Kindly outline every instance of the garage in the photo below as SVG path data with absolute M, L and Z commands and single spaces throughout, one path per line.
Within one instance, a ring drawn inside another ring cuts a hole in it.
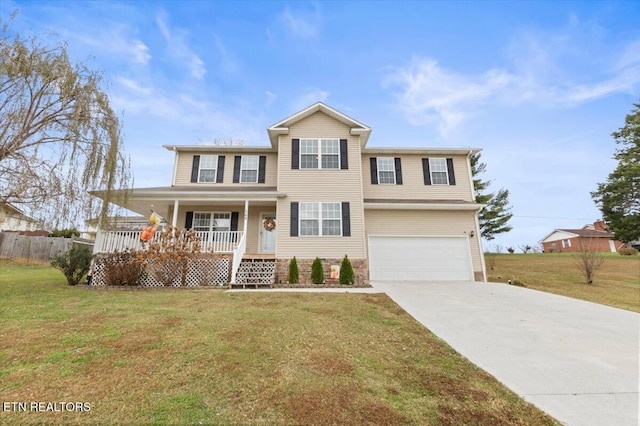
M 370 281 L 418 281 L 433 280 L 460 281 L 473 280 L 473 270 L 468 237 L 446 236 L 369 236 L 368 240 L 369 250 Z

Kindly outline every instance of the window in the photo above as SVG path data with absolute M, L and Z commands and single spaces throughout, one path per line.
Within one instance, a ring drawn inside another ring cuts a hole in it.
M 378 157 L 377 160 L 378 184 L 396 184 L 395 174 L 395 163 L 394 158 L 388 157 Z
M 566 239 L 562 240 L 562 247 L 565 248 L 569 248 L 571 247 L 571 243 L 569 239 Z
M 230 231 L 231 227 L 231 214 L 227 212 L 194 212 L 193 219 L 193 229 L 196 231 Z
M 300 139 L 300 169 L 340 169 L 340 141 L 337 139 Z
M 201 155 L 200 158 L 198 177 L 198 182 L 216 182 L 216 175 L 218 160 L 218 155 Z
M 341 203 L 332 203 L 299 203 L 299 209 L 300 231 L 300 236 L 342 236 L 341 211 Z
M 435 185 L 445 185 L 449 184 L 449 181 L 447 169 L 447 162 L 445 158 L 429 158 L 429 164 L 431 176 L 431 183 Z
M 242 183 L 254 183 L 258 182 L 259 156 L 242 156 L 241 162 L 240 181 Z
M 318 168 L 318 140 L 300 139 L 300 169 L 314 169 Z

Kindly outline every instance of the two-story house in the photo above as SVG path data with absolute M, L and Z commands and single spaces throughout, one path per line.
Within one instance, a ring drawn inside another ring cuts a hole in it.
M 425 148 L 382 148 L 368 147 L 371 128 L 322 103 L 317 103 L 267 128 L 270 146 L 163 146 L 176 154 L 171 186 L 133 189 L 122 204 L 126 208 L 147 216 L 152 208 L 174 226 L 194 229 L 203 236 L 203 247 L 216 251 L 233 253 L 234 260 L 230 277 L 235 281 L 241 259 L 273 259 L 275 263 L 275 282 L 286 281 L 289 260 L 295 256 L 300 266 L 302 281 L 315 256 L 321 258 L 326 266 L 340 263 L 345 254 L 352 260 L 359 283 L 377 280 L 486 280 L 477 215 L 482 206 L 475 202 L 469 156 L 479 149 Z M 102 251 L 98 240 L 95 251 Z

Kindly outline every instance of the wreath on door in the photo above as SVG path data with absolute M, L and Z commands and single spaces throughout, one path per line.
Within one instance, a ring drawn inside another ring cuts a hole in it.
M 276 226 L 275 220 L 272 218 L 268 218 L 264 220 L 263 225 L 264 229 L 268 231 L 272 231 Z

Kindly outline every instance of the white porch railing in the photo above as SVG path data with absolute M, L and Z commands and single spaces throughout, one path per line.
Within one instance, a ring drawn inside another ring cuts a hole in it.
M 243 235 L 240 242 L 236 248 L 233 252 L 233 258 L 231 279 L 231 283 L 235 285 L 237 273 L 241 262 L 246 251 L 246 235 Z
M 108 253 L 130 249 L 140 250 L 144 247 L 140 239 L 141 231 L 98 231 L 96 237 L 93 253 Z M 244 232 L 240 231 L 199 231 L 195 233 L 201 240 L 201 252 L 227 253 L 235 253 L 236 248 L 244 241 Z M 158 230 L 151 241 L 157 240 L 161 234 Z

